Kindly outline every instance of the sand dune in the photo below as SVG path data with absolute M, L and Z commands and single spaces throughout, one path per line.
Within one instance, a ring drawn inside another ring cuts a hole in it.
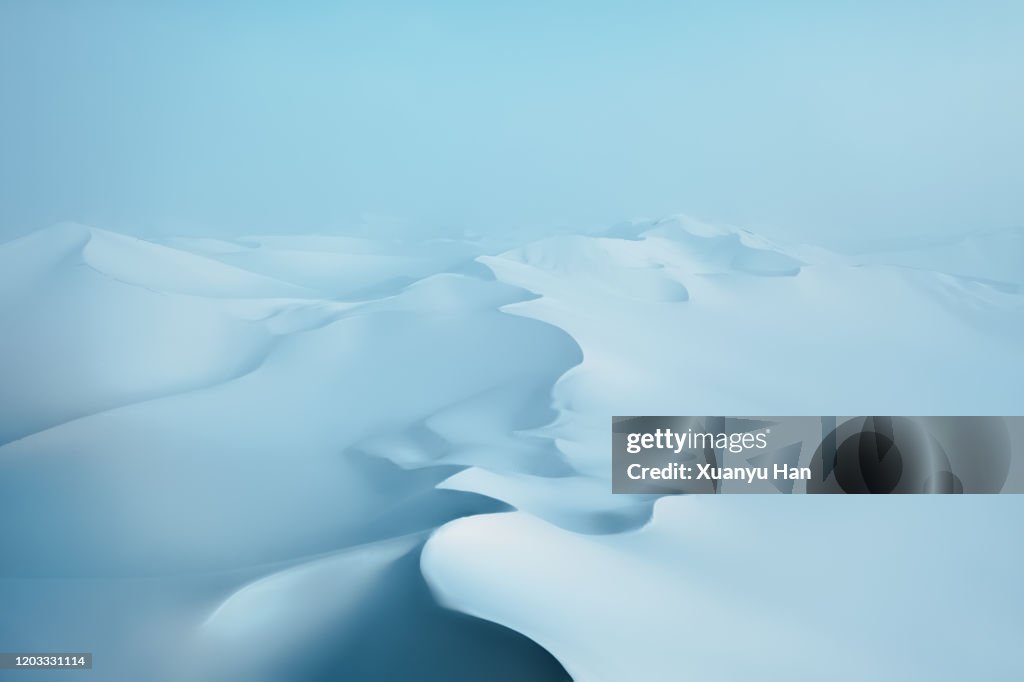
M 602 233 L 532 239 L 495 255 L 470 240 L 406 242 L 340 237 L 176 238 L 158 244 L 83 226 L 64 225 L 0 246 L 0 533 L 16 551 L 0 553 L 0 595 L 13 617 L 0 619 L 0 636 L 10 649 L 92 649 L 104 664 L 96 679 L 565 679 L 730 679 L 792 667 L 794 639 L 814 653 L 801 662 L 820 679 L 861 679 L 873 671 L 829 667 L 845 646 L 885 650 L 903 665 L 876 679 L 977 668 L 986 652 L 957 646 L 956 629 L 984 621 L 997 626 L 996 647 L 1024 636 L 1010 610 L 989 610 L 996 585 L 1015 584 L 1012 577 L 972 582 L 979 598 L 935 594 L 956 576 L 1010 572 L 1022 559 L 1015 544 L 934 538 L 934 514 L 948 514 L 958 538 L 973 524 L 1010 535 L 1017 501 L 907 502 L 702 500 L 609 494 L 611 414 L 1008 414 L 1022 411 L 1024 301 L 1011 276 L 1013 238 L 977 239 L 963 268 L 942 245 L 901 255 L 844 256 L 807 245 L 778 245 L 747 232 L 674 217 L 618 226 Z M 924 651 L 890 651 L 902 628 L 931 627 L 932 641 L 957 653 L 941 665 Z M 918 580 L 905 538 L 918 536 L 934 574 Z M 872 599 L 894 600 L 906 607 L 901 618 L 882 624 L 873 618 Z M 817 555 L 815 539 L 834 532 L 848 537 L 840 555 Z M 999 251 L 991 277 L 980 271 L 988 249 Z M 884 571 L 867 563 L 885 549 Z

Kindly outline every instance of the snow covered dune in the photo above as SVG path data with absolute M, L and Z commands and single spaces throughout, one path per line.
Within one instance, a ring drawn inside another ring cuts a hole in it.
M 986 652 L 1024 637 L 1010 606 L 1023 600 L 1012 573 L 1023 558 L 1018 544 L 1000 542 L 1024 509 L 1016 498 L 955 500 L 693 499 L 609 494 L 611 414 L 1008 414 L 1024 412 L 1024 298 L 1013 275 L 1015 236 L 974 239 L 968 264 L 953 263 L 947 247 L 852 257 L 809 246 L 776 244 L 752 234 L 679 217 L 621 226 L 604 233 L 554 236 L 493 253 L 474 241 L 395 241 L 331 236 L 167 239 L 154 243 L 79 225 L 56 226 L 0 247 L 0 533 L 16 551 L 0 553 L 0 638 L 10 650 L 94 650 L 97 679 L 219 680 L 492 679 L 737 679 L 764 669 L 800 679 L 899 679 L 983 668 Z M 896 666 L 887 672 L 832 667 L 847 646 L 883 652 Z M 902 631 L 921 627 L 953 657 L 940 666 L 924 652 L 894 644 Z M 973 596 L 934 596 L 959 576 L 976 574 Z M 960 635 L 965 624 L 985 622 L 996 633 L 986 644 Z M 901 603 L 901 618 L 879 622 L 873 603 Z M 814 654 L 795 660 L 785 647 L 795 639 Z

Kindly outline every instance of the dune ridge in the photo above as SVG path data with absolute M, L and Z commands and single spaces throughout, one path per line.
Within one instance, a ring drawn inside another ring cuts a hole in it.
M 0 624 L 0 636 L 21 648 L 36 649 L 44 634 L 106 654 L 112 680 L 147 673 L 147 679 L 387 679 L 415 673 L 418 679 L 476 679 L 496 666 L 511 679 L 660 679 L 675 666 L 671 639 L 647 652 L 641 633 L 682 633 L 695 648 L 689 668 L 700 680 L 752 673 L 740 661 L 723 665 L 724 646 L 707 649 L 701 620 L 754 637 L 736 624 L 770 622 L 781 601 L 750 591 L 738 603 L 725 588 L 736 580 L 719 557 L 769 550 L 772 524 L 793 526 L 793 536 L 764 570 L 780 579 L 800 572 L 801 544 L 824 528 L 791 509 L 760 503 L 610 495 L 608 458 L 611 414 L 1013 413 L 1021 410 L 1024 369 L 1016 360 L 1024 335 L 1024 299 L 1002 267 L 981 273 L 986 248 L 1004 249 L 1013 240 L 976 238 L 969 267 L 953 267 L 945 256 L 846 256 L 808 245 L 778 245 L 751 233 L 678 216 L 626 224 L 598 233 L 547 237 L 495 252 L 472 240 L 404 242 L 331 236 L 167 239 L 155 243 L 79 225 L 61 225 L 0 246 L 0 375 L 0 530 L 20 551 L 0 556 L 0 589 L 22 625 Z M 878 511 L 853 535 L 854 548 L 928 531 L 927 516 L 913 513 L 895 527 Z M 815 570 L 839 580 L 858 571 L 854 566 L 820 558 Z M 876 646 L 908 619 L 855 637 L 859 646 Z M 807 502 L 846 529 L 853 511 Z M 850 626 L 809 604 L 805 614 L 849 634 Z M 169 640 L 189 653 L 187 669 L 156 645 Z M 837 596 L 846 612 L 865 618 L 868 601 Z M 822 641 L 811 664 L 825 675 L 832 645 Z M 106 603 L 106 615 L 91 625 L 76 614 Z M 705 586 L 696 608 L 678 581 Z M 977 502 L 964 519 L 996 524 Z M 998 612 L 1007 638 L 1021 633 L 1008 613 Z M 954 613 L 974 618 L 978 609 L 957 600 Z M 786 661 L 767 647 L 758 654 L 782 667 Z M 966 650 L 959 661 L 967 668 L 982 654 Z M 408 655 L 381 664 L 391 646 Z M 950 559 L 938 544 L 931 550 L 936 563 Z M 814 639 L 795 619 L 789 632 Z M 908 582 L 909 560 L 893 571 Z M 907 582 L 911 602 L 926 593 Z M 694 518 L 717 532 L 695 530 Z

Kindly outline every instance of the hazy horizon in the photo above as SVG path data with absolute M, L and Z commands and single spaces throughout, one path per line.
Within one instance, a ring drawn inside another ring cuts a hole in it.
M 146 235 L 292 233 L 352 230 L 369 219 L 439 233 L 596 227 L 683 212 L 712 223 L 736 225 L 781 238 L 838 246 L 1022 226 L 1024 67 L 1016 40 L 1024 23 L 1024 6 L 1012 3 L 871 3 L 843 4 L 730 2 L 704 8 L 691 3 L 609 2 L 477 7 L 462 3 L 315 3 L 302 7 L 239 3 L 144 7 L 135 3 L 6 3 L 0 10 L 0 82 L 7 99 L 0 115 L 4 152 L 0 167 L 0 238 L 5 239 L 64 220 Z

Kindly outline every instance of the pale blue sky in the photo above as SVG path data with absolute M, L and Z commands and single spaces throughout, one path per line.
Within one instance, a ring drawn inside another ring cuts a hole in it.
M 505 230 L 523 225 L 578 227 L 681 212 L 791 238 L 838 244 L 891 235 L 903 237 L 1024 225 L 1024 2 L 774 2 L 266 3 L 61 2 L 0 0 L 0 238 L 66 219 L 141 233 L 184 231 L 220 234 L 350 229 L 365 214 L 394 217 L 427 229 Z

